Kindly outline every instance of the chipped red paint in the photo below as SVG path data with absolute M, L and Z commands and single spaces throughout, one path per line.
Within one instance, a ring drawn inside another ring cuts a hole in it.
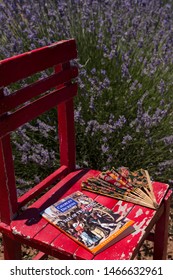
M 81 189 L 81 182 L 90 177 L 98 175 L 100 171 L 87 169 L 75 170 L 75 142 L 74 119 L 73 98 L 77 93 L 77 85 L 71 83 L 71 79 L 77 76 L 77 68 L 71 67 L 69 61 L 77 57 L 77 53 L 75 40 L 73 39 L 56 43 L 49 47 L 45 47 L 14 57 L 3 60 L 0 64 L 0 109 L 0 172 L 1 176 L 0 195 L 1 200 L 0 207 L 1 220 L 0 225 L 0 229 L 3 235 L 4 251 L 4 259 L 19 259 L 21 256 L 21 244 L 26 244 L 41 251 L 34 259 L 39 259 L 44 258 L 44 255 L 51 255 L 59 259 L 79 259 L 94 260 L 133 259 L 137 253 L 142 243 L 149 235 L 153 226 L 156 225 L 155 237 L 151 236 L 154 242 L 154 259 L 163 259 L 166 257 L 170 200 L 171 194 L 168 190 L 169 186 L 159 182 L 153 182 L 153 187 L 157 202 L 160 206 L 156 211 L 148 208 L 107 197 L 84 191 L 82 191 L 100 203 L 135 221 L 134 227 L 136 231 L 102 252 L 95 256 L 60 231 L 41 217 L 40 212 L 59 199 Z M 52 107 L 57 107 L 58 111 L 58 115 L 60 147 L 60 159 L 61 167 L 17 200 L 16 192 L 14 168 L 10 140 L 10 132 L 29 120 L 30 120 L 50 109 Z M 3 87 L 9 84 L 50 67 L 55 67 L 55 73 L 49 78 L 44 79 L 22 89 L 9 96 L 3 96 Z M 31 98 L 36 97 L 52 87 L 57 87 L 54 91 L 37 99 L 29 105 L 24 105 L 19 110 L 17 107 Z M 60 181 L 38 199 L 35 197 L 58 179 Z M 33 199 L 36 201 L 20 214 L 17 213 L 19 209 Z M 7 115 L 9 110 L 14 110 L 11 114 Z M 27 113 L 25 118 L 23 113 Z
M 154 220 L 155 222 L 161 209 L 156 211 L 148 208 L 128 203 L 115 200 L 115 199 L 102 196 L 87 192 L 86 193 L 99 202 L 117 211 L 122 214 L 127 215 L 127 217 L 136 221 L 134 226 L 136 231 L 119 242 L 96 256 L 95 257 L 85 249 L 80 246 L 53 226 L 47 223 L 44 219 L 39 217 L 39 213 L 40 209 L 43 209 L 52 203 L 58 198 L 58 194 L 62 197 L 68 195 L 73 192 L 80 189 L 81 182 L 85 180 L 87 177 L 94 176 L 99 173 L 94 170 L 87 171 L 81 178 L 81 170 L 70 173 L 59 183 L 58 183 L 39 200 L 30 207 L 31 211 L 27 216 L 27 211 L 22 218 L 12 222 L 13 228 L 15 225 L 16 235 L 17 239 L 17 229 L 19 233 L 21 227 L 24 234 L 25 232 L 25 238 L 31 237 L 30 238 L 33 243 L 42 242 L 44 248 L 51 246 L 52 253 L 55 257 L 57 252 L 64 254 L 66 258 L 70 257 L 76 259 L 129 259 L 134 257 L 134 253 L 139 249 L 140 242 L 144 240 L 147 234 L 151 229 L 150 223 L 152 226 Z M 63 193 L 63 189 L 71 180 L 72 187 L 68 186 L 68 190 Z M 33 224 L 30 231 L 30 226 L 26 223 L 32 223 L 32 217 L 34 216 L 41 220 L 33 220 Z M 166 193 L 167 190 L 167 185 L 163 184 L 164 188 Z M 37 214 L 33 214 L 34 209 L 38 209 Z M 154 184 L 154 189 L 155 187 L 157 184 Z

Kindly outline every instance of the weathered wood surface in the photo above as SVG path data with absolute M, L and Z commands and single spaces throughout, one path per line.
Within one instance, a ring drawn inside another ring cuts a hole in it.
M 154 221 L 158 214 L 157 211 L 148 208 L 135 205 L 107 197 L 102 196 L 84 191 L 82 191 L 97 201 L 119 213 L 135 221 L 135 232 L 134 232 L 114 245 L 95 256 L 79 245 L 73 240 L 67 236 L 40 216 L 39 212 L 64 196 L 66 196 L 77 190 L 81 190 L 81 182 L 86 180 L 87 177 L 94 176 L 100 172 L 94 170 L 86 171 L 86 175 L 83 170 L 79 170 L 67 175 L 61 182 L 57 184 L 41 198 L 31 206 L 24 213 L 11 223 L 12 231 L 16 238 L 20 237 L 21 235 L 26 239 L 36 244 L 43 243 L 45 251 L 51 249 L 51 253 L 56 257 L 59 253 L 65 255 L 66 258 L 83 259 L 97 259 L 95 260 L 103 259 L 107 260 L 118 259 L 130 259 L 134 257 L 134 251 L 136 252 L 138 246 L 143 239 L 150 228 L 150 222 L 152 226 L 152 220 Z M 165 184 L 154 182 L 153 185 L 157 202 L 160 203 L 169 187 Z
M 36 73 L 61 63 L 64 63 L 72 59 L 78 58 L 77 57 L 76 43 L 74 39 L 70 39 L 72 40 L 67 40 L 58 42 L 49 46 L 47 46 L 18 55 L 14 57 L 8 58 L 0 61 L 0 87 L 4 87 L 19 80 L 21 80 Z
M 78 71 L 77 67 L 72 67 L 70 68 L 65 70 L 51 75 L 46 78 L 37 81 L 14 92 L 10 95 L 1 97 L 0 108 L 0 115 L 12 110 L 16 109 L 18 106 L 36 97 L 41 94 L 42 94 L 56 86 L 63 84 L 65 82 L 69 81 L 74 78 L 77 77 Z
M 20 197 L 18 199 L 18 204 L 19 208 L 23 206 L 27 203 L 33 199 L 48 187 L 56 181 L 54 180 L 60 179 L 66 175 L 67 175 L 68 171 L 67 166 L 62 165 L 59 169 L 56 170 L 42 181 L 34 187 L 32 188 Z
M 12 149 L 10 141 L 10 136 L 8 135 L 2 139 L 0 139 L 0 198 L 1 200 L 0 205 L 0 209 L 1 221 L 10 224 L 11 219 L 13 218 L 16 212 L 18 207 L 17 204 L 17 198 L 15 180 L 14 163 L 13 165 Z
M 54 90 L 54 91 L 36 100 L 31 103 L 24 106 L 13 113 L 4 117 L 2 121 L 0 123 L 0 137 L 2 137 L 15 130 L 22 125 L 34 119 L 57 105 L 66 101 L 68 101 L 77 95 L 77 85 L 76 83 L 66 87 L 64 87 L 58 90 Z

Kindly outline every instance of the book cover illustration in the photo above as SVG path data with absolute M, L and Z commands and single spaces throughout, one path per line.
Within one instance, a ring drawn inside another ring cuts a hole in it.
M 105 172 L 101 172 L 97 177 L 92 177 L 87 179 L 87 181 L 83 182 L 81 187 L 83 189 L 112 197 L 144 206 L 154 209 L 157 209 L 158 205 L 154 196 L 152 185 L 149 174 L 146 170 L 142 169 L 132 172 L 128 168 L 124 167 L 120 167 L 118 170 L 112 169 Z
M 58 227 L 62 231 L 78 243 L 83 246 L 87 249 L 94 254 L 98 253 L 134 231 L 133 225 L 134 221 L 122 216 L 99 203 L 95 201 L 91 198 L 79 191 L 77 191 L 71 195 L 64 198 L 60 200 L 43 211 L 41 215 L 51 223 Z

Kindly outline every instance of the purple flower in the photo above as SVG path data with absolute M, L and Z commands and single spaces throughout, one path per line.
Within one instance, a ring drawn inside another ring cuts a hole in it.
M 125 125 L 126 121 L 126 120 L 125 116 L 119 116 L 119 118 L 113 125 L 114 129 L 120 128 L 120 129 Z
M 157 87 L 160 93 L 163 95 L 163 94 L 165 90 L 165 83 L 163 79 L 161 79 L 160 82 Z
M 96 0 L 63 0 L 53 1 L 1 0 L 0 7 L 0 58 L 8 57 L 20 53 L 58 41 L 62 39 L 76 38 L 79 59 L 72 61 L 72 65 L 76 65 L 79 70 L 79 76 L 77 80 L 79 85 L 78 95 L 75 99 L 75 109 L 74 113 L 77 136 L 77 147 L 79 154 L 78 164 L 82 167 L 84 162 L 97 164 L 93 156 L 93 150 L 98 151 L 97 158 L 98 165 L 106 168 L 116 160 L 120 162 L 122 158 L 130 164 L 138 162 L 138 165 L 151 161 L 152 167 L 159 177 L 169 166 L 172 141 L 172 93 L 173 34 L 172 30 L 173 22 L 171 4 L 163 4 L 169 1 L 147 0 L 124 0 L 120 1 L 108 0 L 104 1 Z M 34 171 L 36 173 L 42 170 L 49 172 L 48 169 L 59 163 L 56 159 L 57 153 L 54 149 L 55 144 L 58 140 L 55 129 L 56 117 L 50 113 L 31 123 L 25 125 L 12 134 L 15 162 L 24 164 L 24 169 L 28 166 L 37 166 Z M 24 80 L 20 85 L 16 84 L 4 90 L 5 95 L 11 94 L 19 86 L 23 86 L 29 82 Z M 137 141 L 139 150 L 134 161 L 133 150 Z M 41 79 L 49 75 L 49 71 L 40 74 L 36 79 Z M 39 180 L 43 176 L 39 172 Z M 158 162 L 162 163 L 159 168 Z M 20 178 L 20 174 L 16 176 Z
M 94 96 L 91 96 L 90 100 L 89 107 L 91 110 L 91 111 L 95 111 L 94 98 Z
M 131 76 L 129 70 L 129 66 L 125 63 L 123 63 L 121 67 L 121 71 L 123 79 L 124 78 L 130 78 Z
M 168 146 L 173 144 L 173 135 L 169 135 L 171 136 L 167 136 L 162 139 L 167 146 L 168 144 Z
M 96 73 L 96 69 L 94 68 L 91 70 L 91 74 L 95 74 Z
M 123 137 L 122 143 L 123 145 L 127 145 L 128 143 L 128 142 L 132 141 L 132 137 L 128 134 L 127 135 Z
M 88 133 L 91 134 L 92 137 L 96 132 L 98 132 L 100 128 L 100 125 L 97 120 L 90 120 L 89 122 L 88 120 L 87 126 L 85 132 L 87 135 Z
M 76 110 L 75 108 L 74 115 L 75 122 L 80 124 L 81 125 L 85 125 L 85 122 L 82 116 L 82 107 L 80 103 L 77 108 Z
M 107 144 L 103 144 L 101 147 L 101 149 L 103 153 L 104 154 L 108 152 L 109 150 L 109 146 Z

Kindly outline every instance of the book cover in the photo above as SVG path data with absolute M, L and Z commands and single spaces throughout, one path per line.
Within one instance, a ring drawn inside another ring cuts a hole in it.
M 158 205 L 155 199 L 151 181 L 148 173 L 146 170 L 142 169 L 132 172 L 126 167 L 122 167 L 117 170 L 113 169 L 101 173 L 96 177 L 88 178 L 86 182 L 82 182 L 82 189 L 108 196 L 112 197 L 144 206 L 154 209 L 157 209 Z
M 71 238 L 94 254 L 96 254 L 107 248 L 121 239 L 128 235 L 134 231 L 133 225 L 134 221 L 122 216 L 108 208 L 97 202 L 88 196 L 79 191 L 78 191 L 58 201 L 43 211 L 41 214 L 44 218 L 57 227 Z

